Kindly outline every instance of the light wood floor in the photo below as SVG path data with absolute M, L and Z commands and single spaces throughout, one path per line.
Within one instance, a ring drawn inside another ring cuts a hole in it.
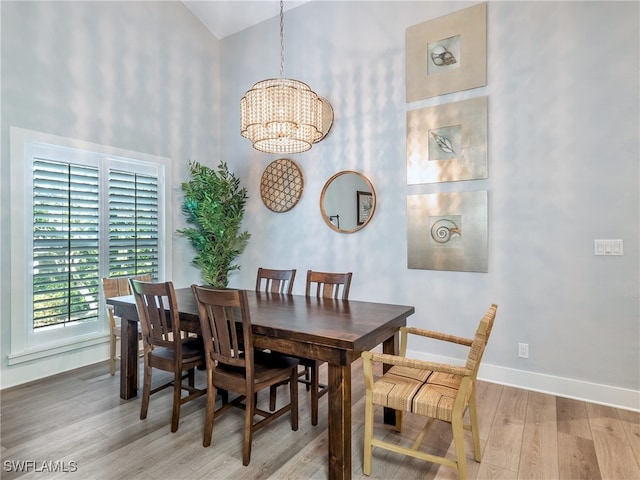
M 241 452 L 243 412 L 236 408 L 216 419 L 211 448 L 202 448 L 205 396 L 183 406 L 179 431 L 170 433 L 171 393 L 169 389 L 152 396 L 147 420 L 139 420 L 140 400 L 122 401 L 118 397 L 119 374 L 111 378 L 106 362 L 1 392 L 1 446 L 3 479 L 21 478 L 136 479 L 146 480 L 177 479 L 326 479 L 327 421 L 327 397 L 321 399 L 319 425 L 312 427 L 309 421 L 309 396 L 304 388 L 300 389 L 300 428 L 296 433 L 291 431 L 287 415 L 255 434 L 250 466 L 242 467 Z M 482 382 L 477 386 L 483 461 L 479 464 L 471 459 L 471 441 L 467 437 L 467 454 L 471 478 L 513 479 L 520 478 L 555 479 L 640 479 L 640 414 L 593 404 Z M 359 360 L 353 366 L 352 451 L 353 478 L 398 479 L 454 479 L 457 475 L 453 469 L 374 449 L 373 472 L 371 477 L 364 476 L 361 470 L 364 402 L 361 364 Z M 448 424 L 435 424 L 422 446 L 425 450 L 453 456 L 452 437 Z M 423 424 L 420 417 L 405 415 L 405 432 L 417 432 Z M 375 434 L 400 442 L 398 434 L 381 424 L 381 412 Z M 44 473 L 45 460 L 54 469 L 76 469 L 75 473 Z M 19 461 L 36 461 L 34 466 L 16 470 Z M 282 387 L 278 399 L 286 400 L 287 392 Z M 154 380 L 160 379 L 164 372 L 154 372 Z M 267 392 L 261 394 L 259 401 L 266 403 Z M 196 372 L 201 380 L 205 372 Z

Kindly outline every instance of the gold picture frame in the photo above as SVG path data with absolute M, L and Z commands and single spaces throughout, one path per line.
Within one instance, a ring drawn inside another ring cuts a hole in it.
M 485 86 L 487 82 L 486 76 L 487 64 L 486 60 L 487 4 L 483 3 L 406 28 L 406 101 L 410 102 L 449 93 Z
M 364 225 L 367 221 L 373 209 L 373 196 L 372 192 L 368 191 L 362 191 L 358 190 L 356 193 L 357 213 L 357 225 L 359 226 Z
M 418 184 L 483 179 L 488 177 L 487 151 L 488 119 L 487 115 L 488 97 L 484 96 L 462 101 L 407 111 L 407 184 Z
M 476 272 L 488 272 L 488 191 L 461 192 L 412 195 L 407 196 L 408 229 L 407 235 L 408 269 L 419 269 Z

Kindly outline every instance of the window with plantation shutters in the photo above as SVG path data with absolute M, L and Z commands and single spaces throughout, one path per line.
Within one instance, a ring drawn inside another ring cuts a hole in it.
M 109 252 L 108 256 L 109 276 L 137 275 L 151 273 L 153 278 L 157 278 L 158 268 L 158 185 L 157 177 L 118 170 L 109 170 Z
M 7 357 L 10 365 L 77 349 L 106 344 L 108 340 L 108 326 L 105 301 L 102 291 L 102 277 L 138 275 L 149 273 L 157 280 L 167 278 L 167 246 L 170 241 L 165 211 L 166 199 L 171 191 L 171 184 L 164 176 L 170 159 L 30 131 L 11 127 L 11 230 L 12 234 L 11 295 L 11 351 Z
M 99 173 L 98 168 L 37 158 L 33 164 L 33 330 L 46 327 L 61 326 L 78 322 L 94 321 L 98 318 L 100 281 L 99 272 L 99 243 L 100 231 Z
M 97 319 L 99 315 L 100 277 L 100 182 L 98 168 L 42 159 L 35 159 L 33 177 L 33 217 L 34 221 L 33 246 L 33 299 L 34 329 Z M 158 180 L 152 176 L 119 170 L 108 169 L 108 276 L 138 275 L 148 273 L 157 278 L 158 266 Z

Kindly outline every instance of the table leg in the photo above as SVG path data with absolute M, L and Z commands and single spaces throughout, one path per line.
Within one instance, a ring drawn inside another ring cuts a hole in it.
M 138 319 L 132 320 L 121 318 L 121 359 L 120 392 L 120 397 L 126 400 L 137 397 L 138 355 Z
M 351 479 L 352 470 L 351 463 L 351 366 L 328 363 L 328 421 L 329 479 L 337 479 L 346 480 Z
M 383 353 L 387 354 L 396 355 L 399 353 L 399 334 L 394 335 L 383 342 Z M 396 418 L 396 410 L 384 407 L 383 412 L 383 420 L 385 424 L 393 425 L 397 425 Z M 384 364 L 383 367 L 383 372 L 385 372 L 391 368 L 391 365 Z

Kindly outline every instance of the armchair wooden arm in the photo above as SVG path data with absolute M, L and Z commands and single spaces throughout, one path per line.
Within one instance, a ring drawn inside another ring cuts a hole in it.
M 467 346 L 471 346 L 473 339 L 466 338 L 453 335 L 446 334 L 439 332 L 428 330 L 415 327 L 403 327 L 407 333 L 431 338 Z
M 380 362 L 385 364 L 409 367 L 463 376 L 473 374 L 472 370 L 461 366 L 425 361 L 375 352 L 366 351 L 362 353 L 363 362 Z

